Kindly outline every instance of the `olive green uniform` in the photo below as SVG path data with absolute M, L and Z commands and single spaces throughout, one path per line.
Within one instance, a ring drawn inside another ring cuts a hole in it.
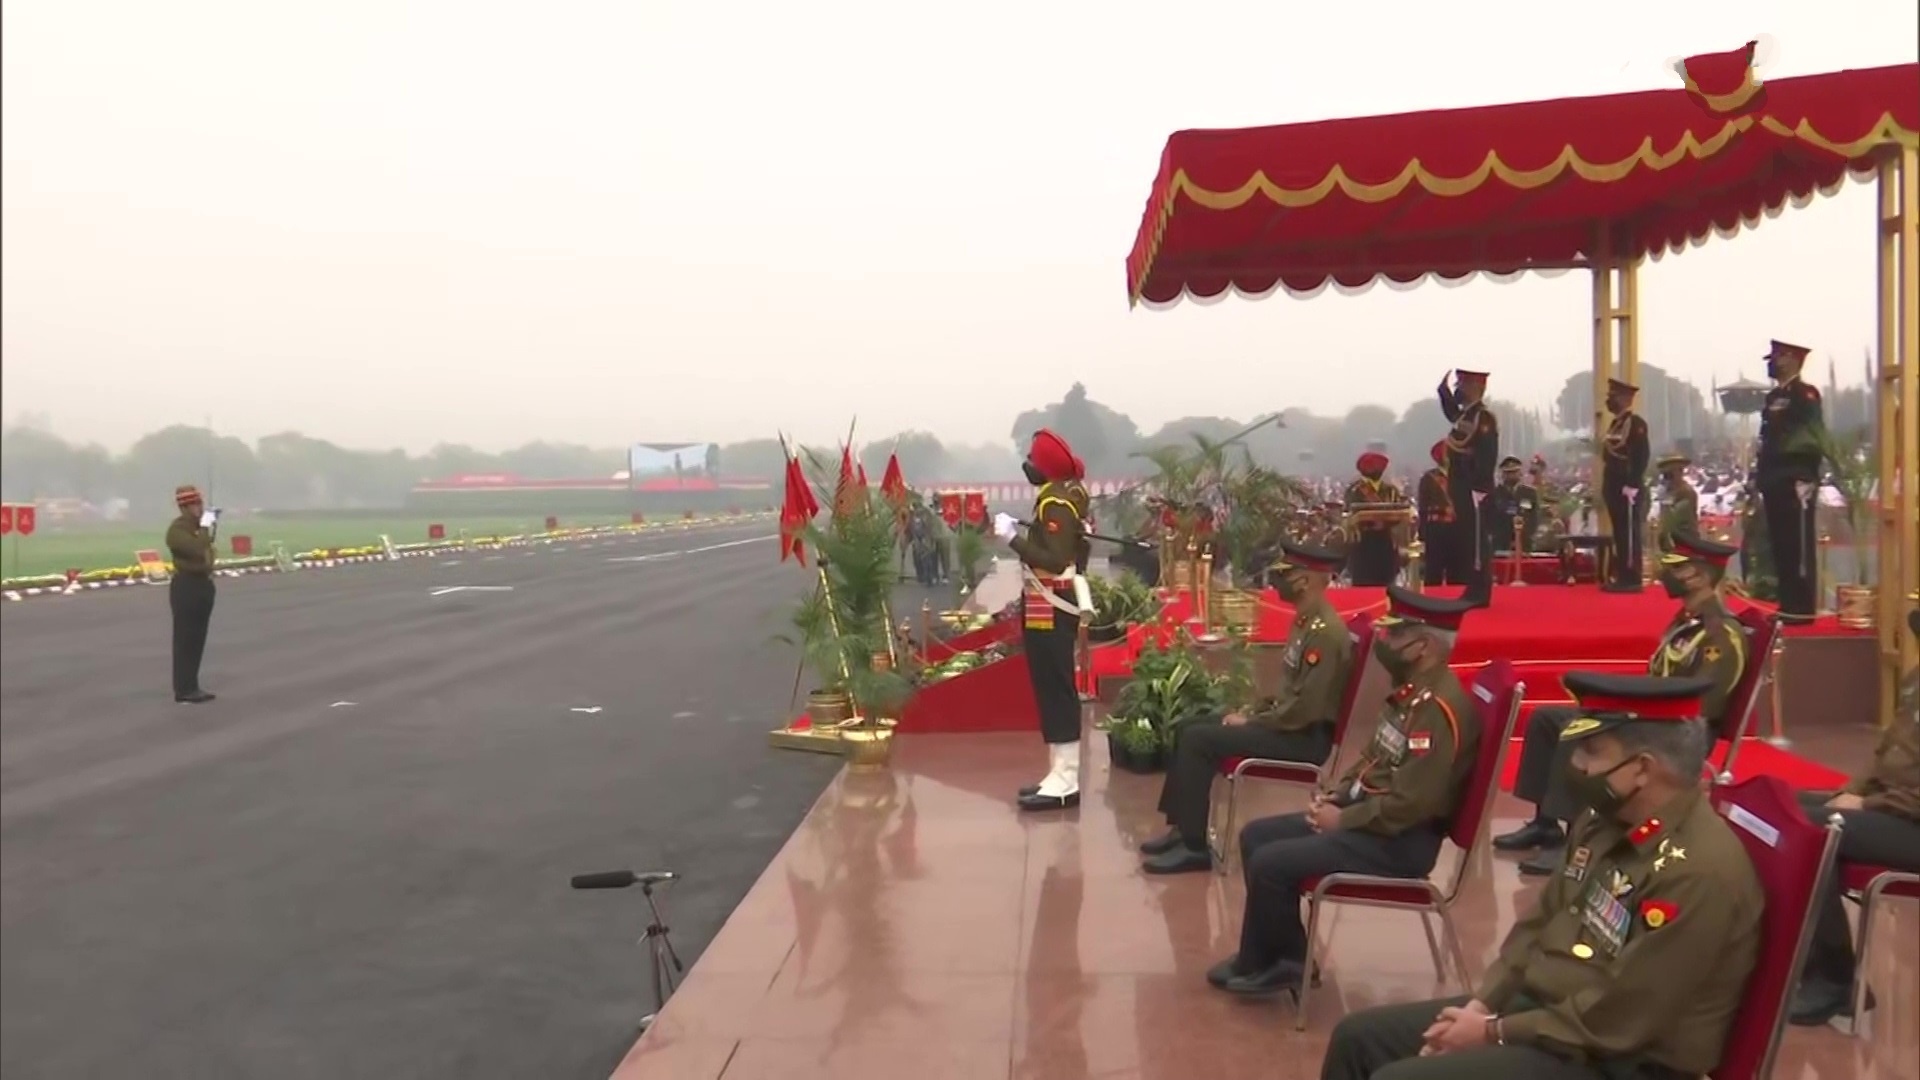
M 1475 996 L 1496 1017 L 1502 1045 L 1419 1058 L 1423 1033 L 1444 1007 L 1464 1004 L 1464 998 L 1390 1006 L 1350 1014 L 1334 1029 L 1323 1069 L 1322 1080 L 1485 1080 L 1492 1077 L 1654 1079 L 1703 1076 L 1717 1065 L 1758 954 L 1764 893 L 1741 842 L 1698 791 L 1686 791 L 1654 817 L 1633 828 L 1586 813 L 1574 826 L 1566 858 L 1540 894 L 1537 907 L 1513 928 Z
M 1453 672 L 1443 668 L 1397 688 L 1389 697 L 1374 738 L 1362 758 L 1344 775 L 1332 797 L 1342 807 L 1338 829 L 1315 834 L 1303 813 L 1251 821 L 1239 837 L 1247 892 L 1237 967 L 1249 971 L 1260 970 L 1284 960 L 1299 961 L 1305 957 L 1306 939 L 1300 911 L 1301 883 L 1337 871 L 1419 879 L 1432 870 L 1450 819 L 1460 804 L 1482 734 L 1482 716 Z
M 1710 677 L 1713 685 L 1702 698 L 1701 714 L 1711 730 L 1718 732 L 1725 721 L 1729 698 L 1749 663 L 1749 643 L 1740 623 L 1716 599 L 1712 611 L 1698 616 L 1682 607 L 1674 615 L 1648 662 L 1647 674 L 1657 677 Z M 1517 798 L 1536 804 L 1541 817 L 1566 822 L 1576 815 L 1577 807 L 1564 782 L 1572 747 L 1561 741 L 1561 732 L 1578 714 L 1576 707 L 1548 705 L 1535 708 L 1529 716 L 1513 791 Z
M 199 674 L 215 599 L 213 572 L 216 560 L 212 534 L 201 526 L 197 518 L 183 513 L 171 522 L 165 534 L 165 543 L 172 561 L 172 571 L 169 587 L 169 602 L 172 618 L 172 682 L 176 700 L 189 698 L 201 693 Z
M 1839 859 L 1920 873 L 1920 670 L 1909 671 L 1903 681 L 1893 722 L 1882 731 L 1870 767 L 1841 790 L 1862 799 L 1862 809 L 1839 811 L 1844 823 L 1840 840 Z M 1836 881 L 1819 915 L 1805 968 L 1805 981 L 1824 983 L 1843 992 L 1853 982 L 1856 962 L 1840 882 Z M 1801 798 L 1811 820 L 1823 825 L 1835 811 L 1824 807 L 1832 792 L 1807 792 Z
M 1090 551 L 1084 523 L 1090 501 L 1085 487 L 1074 480 L 1050 482 L 1039 489 L 1032 518 L 1025 535 L 1014 537 L 1009 544 L 1026 569 L 1027 579 L 1023 598 L 1024 648 L 1044 741 L 1050 744 L 1076 743 L 1080 737 L 1080 699 L 1074 675 L 1074 651 L 1080 618 L 1073 607 L 1072 573 L 1085 571 Z
M 1275 694 L 1261 699 L 1249 710 L 1247 724 L 1190 723 L 1180 727 L 1157 807 L 1190 850 L 1204 850 L 1211 781 L 1228 758 L 1253 757 L 1319 764 L 1332 752 L 1332 730 L 1356 656 L 1344 622 L 1323 593 L 1304 601 L 1297 612 L 1282 654 L 1282 672 Z
M 1683 479 L 1669 482 L 1667 489 L 1667 500 L 1662 509 L 1658 529 L 1658 548 L 1663 554 L 1672 550 L 1674 538 L 1680 535 L 1699 536 L 1699 503 L 1697 491 Z

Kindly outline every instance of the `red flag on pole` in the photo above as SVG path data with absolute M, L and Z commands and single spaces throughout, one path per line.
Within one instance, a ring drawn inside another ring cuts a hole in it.
M 897 509 L 907 501 L 908 489 L 896 454 L 892 454 L 888 459 L 880 486 L 881 492 Z
M 805 566 L 804 542 L 799 534 L 818 512 L 818 505 L 813 495 L 797 458 L 788 458 L 786 470 L 784 499 L 780 514 L 781 548 L 781 561 L 785 561 L 790 554 Z
M 854 511 L 857 505 L 855 486 L 858 481 L 850 447 L 843 446 L 843 454 L 834 496 L 834 512 L 836 516 L 849 515 Z

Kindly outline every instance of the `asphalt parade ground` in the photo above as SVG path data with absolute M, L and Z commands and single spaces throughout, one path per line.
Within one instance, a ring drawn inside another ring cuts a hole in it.
M 684 878 L 666 894 L 673 941 L 690 966 L 838 768 L 835 759 L 766 748 L 794 685 L 794 651 L 771 641 L 808 575 L 778 561 L 771 521 L 221 581 L 202 680 L 219 700 L 195 707 L 170 700 L 167 589 L 141 586 L 6 604 L 0 611 L 0 1069 L 8 1077 L 604 1078 L 632 1042 L 648 1001 L 638 892 L 572 892 L 570 875 L 603 869 L 671 869 Z

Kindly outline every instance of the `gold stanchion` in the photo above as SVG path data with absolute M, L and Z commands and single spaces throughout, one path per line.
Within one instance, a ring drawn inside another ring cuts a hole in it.
M 1425 550 L 1424 543 L 1416 537 L 1410 540 L 1403 550 L 1406 580 L 1405 588 L 1417 593 L 1423 590 L 1423 561 Z
M 1767 660 L 1770 671 L 1770 701 L 1771 709 L 1770 732 L 1765 741 L 1778 748 L 1790 748 L 1791 742 L 1784 733 L 1784 659 L 1786 640 L 1785 635 L 1777 632 Z
M 1203 551 L 1199 551 L 1194 562 L 1195 568 L 1196 594 L 1195 605 L 1203 628 L 1199 641 L 1211 644 L 1223 639 L 1215 630 L 1212 600 L 1212 572 L 1213 554 L 1210 546 Z
M 1513 587 L 1525 586 L 1524 567 L 1526 551 L 1523 542 L 1524 516 L 1516 514 L 1512 524 L 1511 550 L 1512 568 L 1508 585 Z

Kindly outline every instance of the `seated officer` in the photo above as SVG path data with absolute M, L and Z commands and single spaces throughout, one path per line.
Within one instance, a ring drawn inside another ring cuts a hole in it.
M 1570 765 L 1573 788 L 1586 810 L 1574 824 L 1570 855 L 1546 884 L 1533 910 L 1515 925 L 1473 997 L 1378 1007 L 1349 1015 L 1332 1031 L 1321 1080 L 1485 1080 L 1499 1076 L 1537 1080 L 1659 1080 L 1700 1077 L 1716 1067 L 1759 950 L 1764 893 L 1741 842 L 1711 806 L 1699 784 L 1710 735 L 1698 712 L 1710 680 L 1572 673 L 1564 680 L 1583 708 L 1561 737 L 1575 746 Z
M 1800 797 L 1811 819 L 1822 824 L 1835 812 L 1845 820 L 1840 839 L 1839 859 L 1920 873 L 1920 671 L 1919 667 L 1905 673 L 1893 723 L 1883 730 L 1870 769 L 1839 792 L 1806 792 Z M 1856 964 L 1840 884 L 1837 880 L 1822 908 L 1789 1019 L 1796 1025 L 1820 1025 L 1838 1016 L 1851 1016 L 1851 992 Z M 1920 607 L 1908 613 L 1909 632 L 1920 638 Z M 1920 602 L 1920 592 L 1909 598 Z
M 1372 653 L 1395 682 L 1371 745 L 1332 792 L 1316 793 L 1307 812 L 1250 821 L 1239 837 L 1247 892 L 1239 951 L 1207 973 L 1210 984 L 1236 994 L 1255 995 L 1298 988 L 1307 944 L 1300 912 L 1302 880 L 1341 871 L 1416 879 L 1430 873 L 1474 762 L 1481 734 L 1480 712 L 1447 663 L 1462 617 L 1476 606 L 1472 601 L 1439 599 L 1389 585 L 1390 612 L 1382 620 Z
M 1748 663 L 1746 633 L 1725 606 L 1718 590 L 1728 562 L 1737 549 L 1694 536 L 1676 536 L 1674 549 L 1663 556 L 1660 580 L 1669 596 L 1682 602 L 1649 661 L 1648 675 L 1675 677 L 1704 676 L 1713 680 L 1701 706 L 1710 731 L 1717 731 L 1728 704 L 1728 698 Z M 1513 793 L 1536 804 L 1535 818 L 1519 829 L 1492 839 L 1495 849 L 1509 851 L 1539 848 L 1539 854 L 1519 865 L 1522 874 L 1543 876 L 1557 868 L 1564 836 L 1561 823 L 1571 818 L 1577 809 L 1566 782 L 1569 746 L 1560 741 L 1561 729 L 1579 713 L 1568 707 L 1541 706 L 1529 718 Z
M 1258 702 L 1248 714 L 1230 713 L 1218 723 L 1189 723 L 1179 729 L 1158 806 L 1171 826 L 1167 833 L 1141 845 L 1146 873 L 1167 874 L 1210 869 L 1206 830 L 1211 784 L 1222 762 L 1229 757 L 1258 757 L 1313 763 L 1324 761 L 1332 750 L 1332 731 L 1355 656 L 1343 620 L 1324 595 L 1329 581 L 1340 569 L 1340 554 L 1283 542 L 1281 558 L 1269 573 L 1278 594 L 1297 610 L 1283 653 L 1283 668 L 1276 694 Z

